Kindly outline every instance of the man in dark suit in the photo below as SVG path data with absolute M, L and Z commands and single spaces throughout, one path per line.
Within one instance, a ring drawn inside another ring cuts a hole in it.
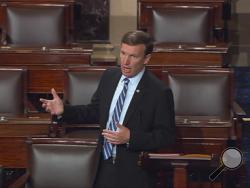
M 152 151 L 166 146 L 174 142 L 175 136 L 175 119 L 173 97 L 171 90 L 146 69 L 145 65 L 149 62 L 153 48 L 153 40 L 147 33 L 140 31 L 133 31 L 125 34 L 122 39 L 121 43 L 120 58 L 120 68 L 107 69 L 103 74 L 98 87 L 92 98 L 91 103 L 87 105 L 72 106 L 64 105 L 54 89 L 52 89 L 53 100 L 40 99 L 44 109 L 54 115 L 61 116 L 63 121 L 73 123 L 99 123 L 102 129 L 99 141 L 101 154 L 98 173 L 96 179 L 95 188 L 144 188 L 155 187 L 155 179 L 154 175 L 138 166 L 138 161 L 140 152 L 145 151 Z M 120 93 L 125 93 L 125 100 L 121 106 L 117 105 L 120 101 Z M 111 144 L 110 155 L 106 154 L 105 145 Z M 125 80 L 127 85 L 126 92 L 124 92 Z M 115 125 L 115 129 L 110 128 L 112 123 Z M 121 110 L 118 114 L 117 108 Z

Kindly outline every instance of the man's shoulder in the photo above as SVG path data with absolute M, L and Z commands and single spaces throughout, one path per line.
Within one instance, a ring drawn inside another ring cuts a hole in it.
M 110 79 L 115 79 L 115 80 L 121 76 L 121 71 L 119 67 L 108 67 L 103 73 L 101 80 L 104 81 L 110 81 Z
M 150 71 L 147 71 L 148 80 L 150 80 L 150 83 L 155 87 L 159 88 L 164 89 L 168 88 L 166 84 Z
M 150 91 L 156 98 L 163 94 L 165 95 L 167 92 L 168 96 L 169 94 L 172 95 L 172 91 L 170 87 L 163 81 L 161 80 L 151 72 L 149 71 L 147 71 L 147 84 L 148 88 Z
M 115 74 L 113 73 L 119 74 L 120 72 L 120 68 L 117 66 L 113 66 L 115 67 L 109 67 L 103 72 L 106 74 Z

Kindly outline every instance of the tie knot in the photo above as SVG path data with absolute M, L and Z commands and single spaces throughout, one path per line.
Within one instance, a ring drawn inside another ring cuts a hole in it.
M 128 78 L 124 78 L 123 82 L 124 80 L 124 84 L 128 85 L 128 84 L 130 80 Z

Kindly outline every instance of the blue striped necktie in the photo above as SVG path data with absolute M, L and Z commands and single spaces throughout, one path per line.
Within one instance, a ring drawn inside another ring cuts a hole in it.
M 130 79 L 126 78 L 122 81 L 124 81 L 124 84 L 122 92 L 120 94 L 115 107 L 114 110 L 111 121 L 108 127 L 108 130 L 116 131 L 117 129 L 117 123 L 119 123 L 119 121 L 123 106 L 125 100 L 128 87 L 129 80 Z M 110 143 L 105 139 L 104 138 L 103 150 L 104 158 L 105 160 L 110 158 L 112 155 L 113 145 Z

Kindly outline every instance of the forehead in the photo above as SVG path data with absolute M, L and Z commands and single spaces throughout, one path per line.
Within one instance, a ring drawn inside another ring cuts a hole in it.
M 144 54 L 145 49 L 145 45 L 141 44 L 135 45 L 130 45 L 123 43 L 122 43 L 121 47 L 121 51 L 129 54 Z

